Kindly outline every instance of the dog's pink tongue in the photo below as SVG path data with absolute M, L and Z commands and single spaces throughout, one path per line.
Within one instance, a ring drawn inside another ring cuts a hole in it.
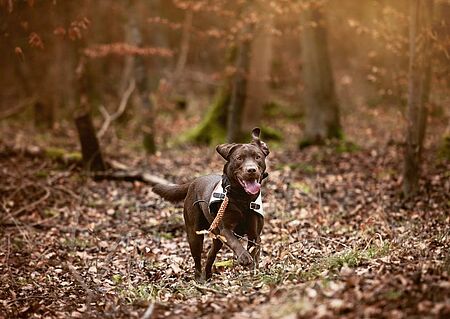
M 245 188 L 244 186 L 244 188 L 246 192 L 254 195 L 258 193 L 259 192 L 261 187 L 260 183 L 259 183 L 255 180 L 251 181 L 244 181 Z

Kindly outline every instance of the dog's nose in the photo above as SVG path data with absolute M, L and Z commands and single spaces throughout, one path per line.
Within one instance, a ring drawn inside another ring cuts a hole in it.
M 247 173 L 256 173 L 256 168 L 254 167 L 248 167 L 247 169 Z

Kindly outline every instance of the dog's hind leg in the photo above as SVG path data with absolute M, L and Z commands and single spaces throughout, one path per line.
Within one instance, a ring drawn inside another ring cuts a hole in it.
M 202 235 L 196 234 L 196 230 L 192 226 L 192 229 L 187 229 L 187 235 L 190 248 L 192 257 L 193 257 L 195 265 L 195 280 L 200 281 L 202 278 L 202 273 L 201 256 L 203 248 L 203 243 L 204 235 Z
M 190 201 L 185 201 L 184 212 L 185 225 L 186 229 L 187 237 L 191 252 L 195 265 L 195 280 L 200 281 L 202 280 L 202 266 L 201 259 L 203 247 L 204 234 L 197 234 L 197 231 L 207 228 L 207 223 L 198 207 L 194 207 L 188 202 Z
M 208 254 L 205 267 L 205 279 L 207 280 L 211 278 L 212 276 L 212 267 L 215 259 L 218 252 L 222 247 L 223 246 L 223 242 L 219 239 L 213 239 L 212 246 L 209 251 Z

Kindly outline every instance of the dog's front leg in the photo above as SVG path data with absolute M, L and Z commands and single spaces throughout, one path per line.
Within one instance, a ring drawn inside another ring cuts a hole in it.
M 238 263 L 244 266 L 248 266 L 252 264 L 253 263 L 253 259 L 251 255 L 249 253 L 242 245 L 230 229 L 224 227 L 220 229 L 220 233 L 226 240 L 226 245 L 230 247 L 236 255 L 238 258 Z
M 247 235 L 248 237 L 248 243 L 247 248 L 251 255 L 254 261 L 254 266 L 257 267 L 259 262 L 261 249 L 261 241 L 260 234 L 262 230 L 264 223 L 264 219 L 261 215 L 253 213 L 254 214 L 250 215 Z

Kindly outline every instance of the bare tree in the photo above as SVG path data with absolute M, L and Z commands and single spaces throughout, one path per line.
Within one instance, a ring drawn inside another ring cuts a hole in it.
M 271 31 L 273 23 L 272 13 L 268 2 L 261 2 L 254 5 L 258 13 L 261 17 L 261 22 L 257 27 L 251 45 L 251 53 L 249 69 L 249 74 L 247 86 L 247 97 L 243 115 L 243 119 L 242 128 L 244 132 L 250 131 L 254 126 L 261 126 L 261 119 L 264 105 L 270 100 L 270 89 L 269 84 L 273 52 L 272 47 L 272 38 Z
M 241 139 L 242 131 L 242 123 L 244 107 L 246 102 L 247 94 L 247 79 L 250 61 L 250 41 L 247 39 L 243 39 L 238 45 L 237 49 L 236 66 L 236 70 L 233 81 L 231 99 L 228 109 L 227 130 L 227 142 L 237 142 Z
M 432 23 L 433 7 L 433 0 L 410 0 L 409 48 L 410 52 L 409 71 L 408 104 L 407 121 L 406 142 L 403 177 L 403 192 L 406 197 L 410 197 L 416 193 L 418 189 L 418 182 L 420 174 L 420 165 L 426 128 L 427 114 L 427 105 L 429 97 L 431 73 L 431 54 L 430 35 Z
M 131 77 L 135 79 L 138 96 L 138 101 L 143 111 L 142 131 L 143 135 L 143 145 L 146 152 L 152 154 L 156 152 L 156 147 L 153 124 L 154 122 L 154 107 L 152 102 L 150 99 L 150 94 L 148 72 L 143 56 L 139 55 L 128 57 L 128 64 L 131 65 Z M 130 0 L 129 4 L 128 23 L 126 33 L 127 41 L 131 44 L 137 46 L 142 46 L 143 42 L 142 35 L 139 27 L 138 18 L 139 10 L 138 3 L 134 0 Z
M 302 62 L 303 78 L 305 86 L 304 94 L 305 106 L 305 135 L 301 146 L 322 143 L 325 139 L 334 138 L 339 138 L 341 135 L 341 128 L 339 114 L 339 107 L 335 90 L 334 82 L 330 59 L 328 51 L 327 36 L 327 32 L 323 10 L 323 5 L 312 1 L 308 5 L 302 12 Z
M 227 128 L 227 142 L 239 142 L 243 136 L 243 117 L 247 96 L 247 87 L 250 63 L 251 42 L 251 38 L 253 35 L 253 25 L 244 21 L 244 25 L 237 39 L 237 47 L 235 66 L 235 73 L 232 82 L 232 87 L 230 103 L 228 107 Z M 250 9 L 253 9 L 249 1 L 244 1 L 238 10 L 240 13 L 240 19 L 245 20 Z

